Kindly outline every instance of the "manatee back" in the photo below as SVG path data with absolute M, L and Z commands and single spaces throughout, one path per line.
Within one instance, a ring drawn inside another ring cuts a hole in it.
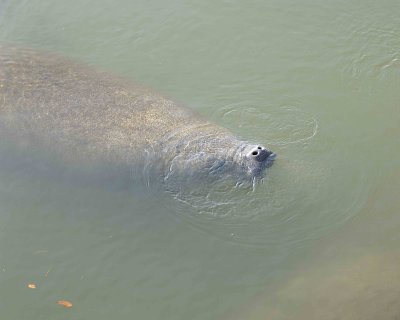
M 195 117 L 189 109 L 179 106 L 172 101 L 147 89 L 115 76 L 79 64 L 58 56 L 23 48 L 0 46 L 0 134 L 14 143 L 24 146 L 35 145 L 72 159 L 102 159 L 108 161 L 127 162 L 138 156 L 139 151 L 157 149 L 162 138 L 171 134 L 178 127 L 184 125 L 198 125 L 203 122 Z

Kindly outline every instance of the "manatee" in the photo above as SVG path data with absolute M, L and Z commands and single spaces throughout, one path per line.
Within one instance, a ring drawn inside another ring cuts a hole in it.
M 72 61 L 67 58 L 34 49 L 4 45 L 0 47 L 0 133 L 3 140 L 22 150 L 34 149 L 50 155 L 65 164 L 76 166 L 94 167 L 100 164 L 119 168 L 128 175 L 135 171 L 152 171 L 165 182 L 172 176 L 211 177 L 218 179 L 231 178 L 242 181 L 248 180 L 253 181 L 263 176 L 264 169 L 271 165 L 275 157 L 275 153 L 258 143 L 250 143 L 236 136 L 228 130 L 202 118 L 189 109 L 150 89 L 104 71 Z

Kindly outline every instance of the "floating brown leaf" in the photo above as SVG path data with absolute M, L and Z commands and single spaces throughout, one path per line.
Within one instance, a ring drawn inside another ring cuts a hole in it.
M 27 285 L 29 287 L 27 288 L 36 289 L 36 284 L 32 283 L 30 283 Z
M 67 308 L 71 308 L 72 307 L 72 303 L 70 301 L 66 300 L 61 300 L 57 301 L 57 304 L 61 305 Z

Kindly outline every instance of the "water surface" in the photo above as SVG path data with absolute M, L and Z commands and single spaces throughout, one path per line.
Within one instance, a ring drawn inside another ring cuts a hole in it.
M 9 166 L 0 166 L 0 306 L 3 319 L 124 319 L 131 317 L 146 319 L 232 319 L 234 315 L 244 319 L 262 318 L 297 319 L 301 307 L 303 319 L 311 319 L 310 314 L 344 318 L 346 309 L 356 319 L 365 319 L 365 306 L 372 308 L 367 295 L 380 296 L 379 304 L 392 306 L 382 319 L 400 312 L 392 302 L 397 290 L 387 290 L 389 281 L 395 289 L 400 283 L 395 267 L 398 260 L 399 204 L 397 198 L 399 157 L 400 93 L 400 45 L 398 17 L 399 1 L 271 1 L 150 1 L 19 1 L 4 1 L 0 1 L 0 42 L 16 42 L 65 55 L 138 81 L 165 93 L 244 138 L 264 144 L 279 154 L 275 165 L 268 169 L 264 182 L 254 190 L 211 190 L 208 197 L 193 192 L 183 200 L 139 185 L 127 190 L 110 190 L 42 178 L 23 169 L 9 170 Z M 358 298 L 358 302 L 340 311 L 335 299 L 343 291 L 349 292 L 347 301 Z M 332 305 L 311 304 L 313 287 Z M 336 274 L 350 280 L 330 291 Z M 73 302 L 72 309 L 64 309 L 55 302 L 64 299 Z M 372 265 L 360 274 L 356 267 L 364 264 Z M 392 276 L 392 281 L 378 276 L 381 271 Z M 27 283 L 37 283 L 37 289 L 27 289 Z

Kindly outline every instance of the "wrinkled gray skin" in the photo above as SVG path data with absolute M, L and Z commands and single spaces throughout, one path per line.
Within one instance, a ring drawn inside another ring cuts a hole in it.
M 246 143 L 227 130 L 202 119 L 186 108 L 157 93 L 115 76 L 86 67 L 61 57 L 28 49 L 0 46 L 0 133 L 2 138 L 23 149 L 31 147 L 51 154 L 67 163 L 88 166 L 100 163 L 118 166 L 129 169 L 150 167 L 152 171 L 158 170 L 165 181 L 172 174 L 208 175 L 219 177 L 229 176 L 239 179 L 253 179 L 262 175 L 263 170 L 271 164 L 275 155 L 261 145 Z

